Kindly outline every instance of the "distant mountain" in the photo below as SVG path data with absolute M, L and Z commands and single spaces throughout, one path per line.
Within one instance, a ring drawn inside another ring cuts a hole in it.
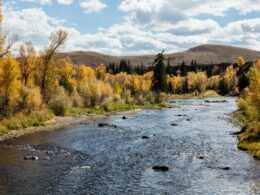
M 174 53 L 170 54 L 166 54 L 166 58 L 169 58 L 172 66 L 182 63 L 184 61 L 188 66 L 192 60 L 196 60 L 198 64 L 210 64 L 231 63 L 235 63 L 239 56 L 245 57 L 246 61 L 252 61 L 260 58 L 260 51 L 258 51 L 237 47 L 221 45 L 213 45 L 207 44 L 205 45 L 201 45 L 182 52 Z M 98 53 L 89 51 L 74 51 L 76 52 L 60 53 L 58 57 L 62 58 L 66 57 L 71 59 L 73 63 L 78 64 L 84 64 L 89 65 L 95 67 L 101 63 L 106 65 L 111 62 L 119 63 L 121 59 L 130 60 L 133 65 L 138 65 L 142 64 L 146 66 L 152 65 L 155 57 L 155 55 L 131 56 L 112 56 Z

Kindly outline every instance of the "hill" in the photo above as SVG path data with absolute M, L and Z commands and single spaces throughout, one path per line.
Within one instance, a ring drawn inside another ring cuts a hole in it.
M 170 54 L 166 54 L 166 58 L 170 59 L 171 66 L 184 62 L 189 65 L 192 60 L 196 60 L 198 64 L 213 64 L 228 63 L 232 63 L 236 62 L 237 58 L 240 56 L 244 57 L 248 61 L 252 61 L 260 58 L 260 51 L 258 51 L 237 47 L 221 45 L 212 45 L 208 44 L 204 45 L 201 45 L 187 50 L 182 52 L 174 53 Z M 130 60 L 133 65 L 138 65 L 142 64 L 146 66 L 152 65 L 154 60 L 155 55 L 131 56 L 115 56 L 107 55 L 95 52 L 87 51 L 74 51 L 76 52 L 59 53 L 59 58 L 67 57 L 71 59 L 73 63 L 78 64 L 84 64 L 89 65 L 95 67 L 101 63 L 106 65 L 113 62 L 118 63 L 123 59 Z

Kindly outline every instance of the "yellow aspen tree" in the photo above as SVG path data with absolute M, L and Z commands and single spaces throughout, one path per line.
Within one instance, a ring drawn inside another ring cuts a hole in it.
M 106 72 L 106 66 L 105 68 L 104 64 L 100 64 L 96 69 L 96 75 L 97 79 L 104 80 Z
M 237 77 L 236 70 L 232 67 L 234 66 L 229 66 L 226 70 L 224 76 L 224 84 L 226 91 L 230 94 L 234 94 L 238 93 L 238 89 L 237 87 L 238 83 L 238 79 Z
M 208 78 L 206 72 L 198 72 L 196 75 L 196 83 L 197 87 L 196 87 L 200 93 L 204 93 L 206 91 L 208 84 Z
M 51 67 L 53 64 L 52 62 L 54 57 L 57 53 L 59 48 L 64 44 L 67 38 L 68 33 L 62 30 L 59 30 L 59 31 L 52 33 L 50 39 L 50 45 L 41 52 L 41 60 L 39 72 L 39 80 L 40 84 L 41 92 L 45 98 L 48 78 L 49 74 L 52 74 Z
M 244 58 L 240 56 L 237 61 L 238 66 L 241 67 L 245 64 L 245 59 Z
M 26 43 L 21 45 L 19 50 L 19 54 L 18 61 L 20 66 L 21 78 L 24 86 L 33 85 L 33 73 L 35 70 L 36 58 L 37 60 L 36 52 L 33 46 L 32 42 L 26 42 Z
M 219 89 L 220 83 L 220 76 L 218 75 L 214 76 L 213 76 L 209 78 L 208 83 L 208 87 L 211 89 L 216 91 L 216 93 Z
M 17 61 L 11 56 L 9 56 L 0 61 L 0 86 L 1 106 L 1 111 L 2 109 L 4 115 L 12 114 L 13 108 L 19 105 L 21 84 L 19 77 L 20 77 L 19 67 Z

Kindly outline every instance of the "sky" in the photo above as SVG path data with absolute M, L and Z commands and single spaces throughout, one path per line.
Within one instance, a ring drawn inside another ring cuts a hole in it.
M 7 29 L 9 35 L 18 34 L 20 38 L 16 45 L 20 44 L 27 41 L 32 41 L 38 50 L 48 46 L 50 33 L 63 29 L 68 32 L 68 39 L 62 50 L 69 51 L 89 50 L 112 55 L 133 55 L 154 54 L 164 50 L 168 53 L 182 51 L 203 44 L 215 44 L 230 45 L 260 50 L 260 0 L 152 0 L 3 0 L 4 4 L 4 28 Z

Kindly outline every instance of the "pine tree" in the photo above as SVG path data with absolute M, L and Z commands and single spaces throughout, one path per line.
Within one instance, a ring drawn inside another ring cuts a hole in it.
M 165 59 L 163 54 L 164 50 L 162 52 L 157 55 L 155 60 L 154 63 L 155 64 L 154 71 L 153 79 L 152 84 L 152 89 L 157 92 L 165 92 L 167 87 L 166 76 L 166 70 L 164 61 Z

